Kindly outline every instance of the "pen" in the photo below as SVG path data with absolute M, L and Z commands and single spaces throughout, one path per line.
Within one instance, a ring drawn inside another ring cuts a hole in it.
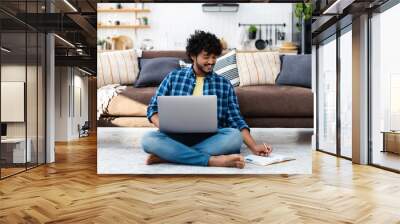
M 268 148 L 264 142 L 263 144 L 266 149 L 267 151 L 268 149 Z M 267 156 L 269 156 L 268 153 Z

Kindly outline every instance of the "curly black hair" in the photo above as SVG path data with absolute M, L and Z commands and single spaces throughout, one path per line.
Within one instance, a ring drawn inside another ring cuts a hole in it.
M 217 56 L 221 55 L 222 51 L 222 46 L 220 41 L 214 34 L 207 32 L 199 30 L 196 30 L 195 33 L 190 36 L 187 40 L 186 53 L 189 58 L 193 63 L 193 61 L 190 56 L 195 56 L 199 55 L 202 51 L 203 50 L 208 53 L 210 54 L 214 54 Z

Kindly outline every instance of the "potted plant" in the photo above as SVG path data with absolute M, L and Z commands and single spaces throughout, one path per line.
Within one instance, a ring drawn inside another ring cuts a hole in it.
M 256 37 L 257 29 L 255 25 L 251 25 L 248 30 L 249 39 L 255 39 Z
M 298 21 L 296 24 L 297 29 L 300 31 L 302 30 L 302 26 L 305 20 L 306 21 L 307 21 L 312 18 L 312 14 L 313 10 L 312 5 L 311 3 L 296 3 L 295 6 L 295 15 L 298 20 Z
M 98 40 L 97 41 L 97 50 L 103 50 L 104 48 L 105 40 L 104 39 L 100 39 Z
M 148 18 L 147 17 L 142 17 L 144 26 L 145 25 L 148 25 Z
M 296 3 L 295 6 L 294 13 L 297 20 L 296 26 L 299 32 L 300 32 L 301 46 L 301 53 L 305 54 L 305 39 L 308 38 L 306 33 L 305 30 L 306 23 L 310 23 L 310 21 L 312 17 L 313 10 L 312 3 L 311 3 L 307 1 L 306 2 L 300 3 Z

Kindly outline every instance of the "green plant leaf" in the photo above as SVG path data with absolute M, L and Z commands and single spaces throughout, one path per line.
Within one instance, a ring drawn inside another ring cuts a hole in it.
M 312 5 L 311 3 L 306 3 L 308 4 L 304 4 L 305 6 L 303 10 L 304 15 L 304 19 L 307 20 L 311 19 L 313 10 Z
M 303 12 L 304 8 L 303 3 L 296 3 L 295 6 L 295 12 L 294 10 L 296 18 L 301 19 L 302 15 L 303 17 Z
M 248 28 L 248 32 L 253 33 L 257 32 L 257 30 L 256 26 L 252 25 Z

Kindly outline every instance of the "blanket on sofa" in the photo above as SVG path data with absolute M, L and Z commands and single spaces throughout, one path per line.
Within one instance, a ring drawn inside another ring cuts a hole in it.
M 126 86 L 122 86 L 118 84 L 111 84 L 102 87 L 97 90 L 97 119 L 99 119 L 102 114 L 106 113 L 107 109 L 108 106 L 112 98 L 117 95 L 121 92 L 126 88 Z

